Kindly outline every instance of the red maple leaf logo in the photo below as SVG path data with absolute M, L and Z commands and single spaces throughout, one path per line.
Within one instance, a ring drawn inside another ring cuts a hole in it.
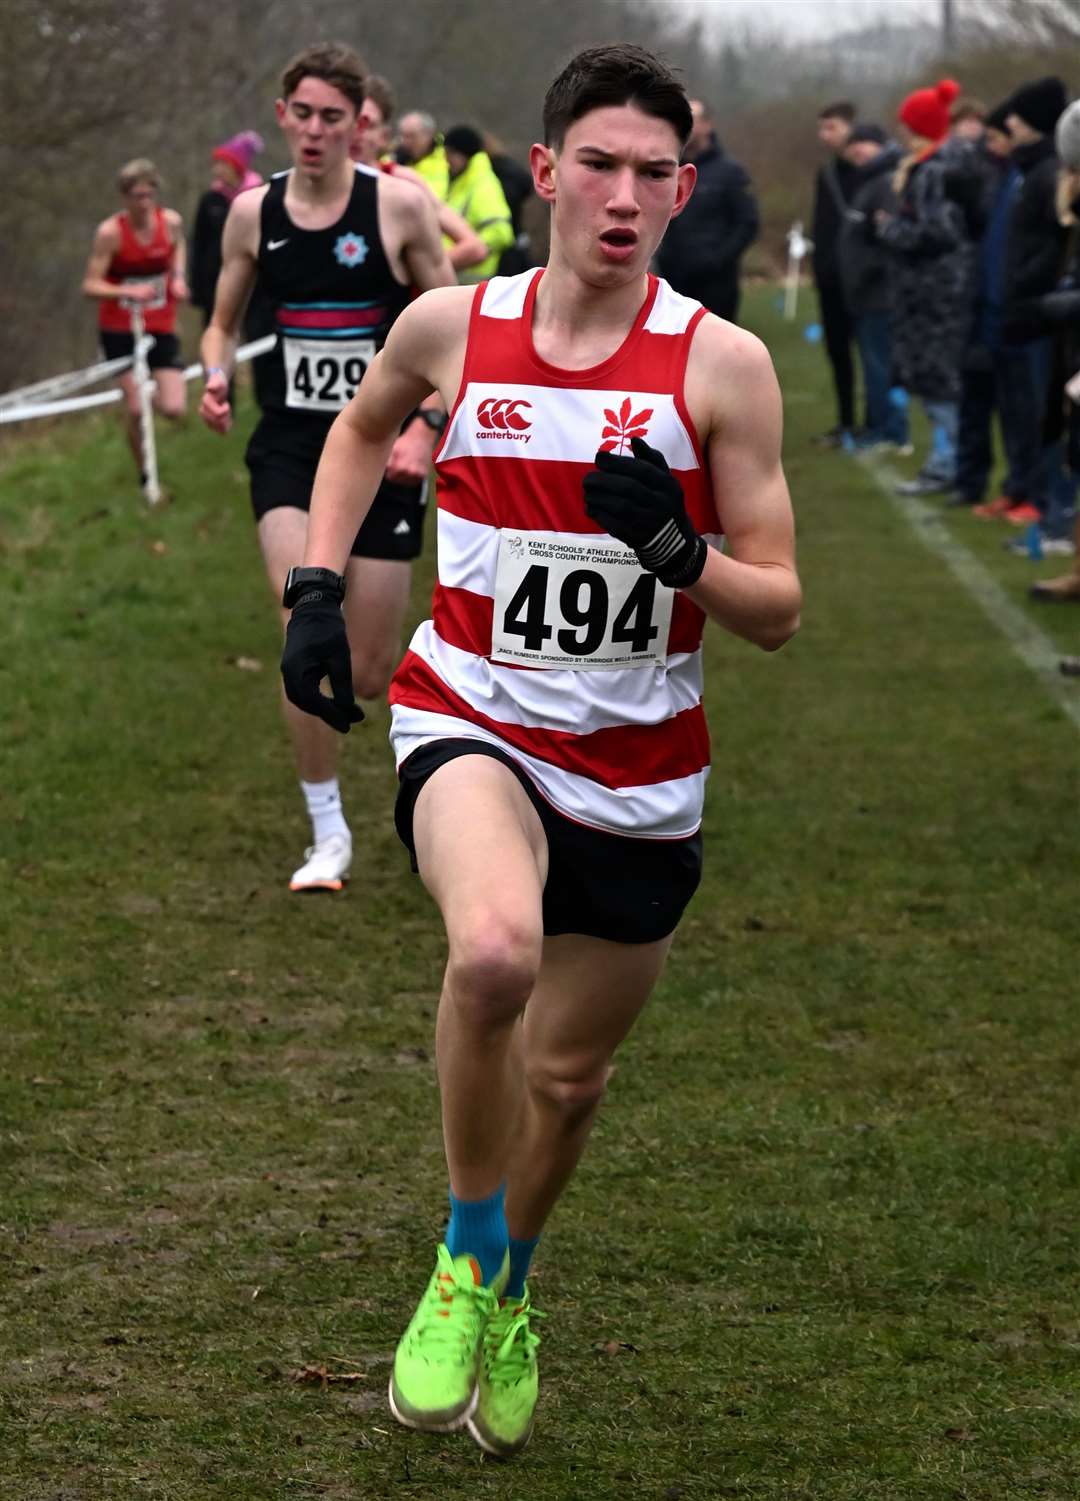
M 608 425 L 603 428 L 600 452 L 630 453 L 630 439 L 647 437 L 647 425 L 653 414 L 653 409 L 647 408 L 633 414 L 631 399 L 627 396 L 622 403 L 617 414 L 610 409 L 604 409 L 604 416 Z

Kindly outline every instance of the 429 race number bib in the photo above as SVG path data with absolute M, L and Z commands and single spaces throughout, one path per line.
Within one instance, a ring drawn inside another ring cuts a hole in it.
M 497 564 L 491 657 L 496 661 L 541 667 L 607 670 L 661 664 L 666 660 L 674 593 L 641 567 L 632 549 L 610 538 L 573 537 L 552 532 L 518 532 L 502 530 Z
M 286 404 L 290 408 L 311 412 L 339 412 L 353 396 L 376 352 L 374 340 L 315 340 L 284 337 L 283 350 L 286 379 Z

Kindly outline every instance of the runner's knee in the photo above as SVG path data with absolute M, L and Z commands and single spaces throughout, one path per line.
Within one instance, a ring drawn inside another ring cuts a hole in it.
M 385 698 L 396 662 L 394 658 L 389 657 L 382 659 L 375 657 L 357 658 L 354 654 L 352 664 L 352 680 L 354 693 L 359 700 L 381 700 Z
M 540 961 L 541 935 L 527 924 L 493 913 L 474 925 L 469 933 L 452 941 L 447 973 L 449 988 L 458 1007 L 463 1008 L 472 1020 L 483 1025 L 497 1025 L 513 1020 L 523 1010 L 535 983 Z
M 572 1127 L 588 1119 L 603 1099 L 611 1069 L 606 1062 L 599 1067 L 593 1062 L 526 1060 L 526 1078 L 530 1091 L 565 1118 L 568 1125 Z
M 157 401 L 157 407 L 162 416 L 171 420 L 177 420 L 185 416 L 186 404 L 183 392 L 178 395 L 166 397 L 159 397 Z

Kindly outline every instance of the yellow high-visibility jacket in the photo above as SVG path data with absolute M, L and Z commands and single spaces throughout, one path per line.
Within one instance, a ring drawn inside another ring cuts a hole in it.
M 412 164 L 413 168 L 424 180 L 439 199 L 446 201 L 449 182 L 449 169 L 444 147 L 438 142 L 426 156 Z
M 481 263 L 459 271 L 459 281 L 474 284 L 495 274 L 501 254 L 514 242 L 511 214 L 502 188 L 486 151 L 473 154 L 462 174 L 451 180 L 446 198 L 447 203 L 460 214 L 489 247 L 490 253 Z

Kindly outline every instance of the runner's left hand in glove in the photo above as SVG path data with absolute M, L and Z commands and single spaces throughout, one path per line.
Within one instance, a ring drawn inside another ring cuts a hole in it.
M 643 568 L 655 574 L 661 583 L 673 589 L 689 587 L 698 581 L 706 563 L 708 545 L 688 519 L 681 487 L 670 471 L 663 455 L 639 438 L 632 438 L 632 457 L 601 451 L 596 454 L 596 468 L 584 477 L 585 510 L 592 520 L 634 550 Z
M 314 584 L 293 593 L 286 589 L 285 603 L 292 606 L 293 612 L 287 626 L 281 669 L 286 695 L 295 706 L 322 719 L 339 733 L 347 733 L 353 724 L 363 720 L 365 714 L 356 702 L 352 683 L 351 656 L 341 605 L 342 593 Z M 320 682 L 328 678 L 333 697 L 328 697 L 320 691 Z

